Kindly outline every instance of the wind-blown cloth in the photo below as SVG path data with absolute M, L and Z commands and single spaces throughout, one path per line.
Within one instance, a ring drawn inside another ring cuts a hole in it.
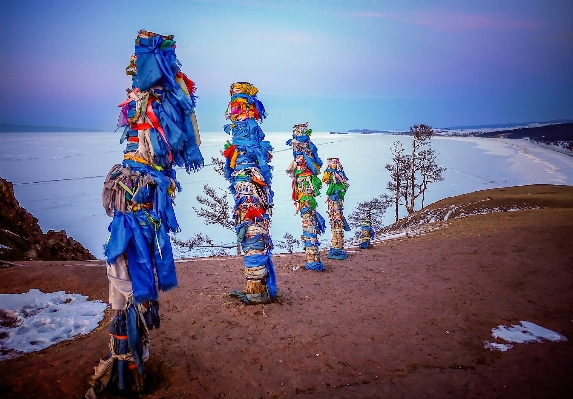
M 363 219 L 361 223 L 361 243 L 359 247 L 362 249 L 367 249 L 370 245 L 370 241 L 374 239 L 375 235 L 375 231 L 372 229 L 371 225 L 371 221 L 367 219 Z
M 296 209 L 295 214 L 301 213 L 303 233 L 301 237 L 305 247 L 306 261 L 305 268 L 311 270 L 324 271 L 325 269 L 320 256 L 318 235 L 323 234 L 325 230 L 325 222 L 323 217 L 318 213 L 316 197 L 320 195 L 322 183 L 318 176 L 323 163 L 319 157 L 316 145 L 309 140 L 313 130 L 308 128 L 308 123 L 294 125 L 292 138 L 285 143 L 292 147 L 294 160 L 289 164 L 286 172 L 292 179 L 292 197 Z
M 231 85 L 229 94 L 231 98 L 228 105 L 225 116 L 231 123 L 224 126 L 224 131 L 233 138 L 225 145 L 223 153 L 226 160 L 224 169 L 226 178 L 230 183 L 229 188 L 235 201 L 234 216 L 237 239 L 243 249 L 246 283 L 246 288 L 244 292 L 236 290 L 231 293 L 247 304 L 269 303 L 277 294 L 276 278 L 272 257 L 273 244 L 270 234 L 270 226 L 273 206 L 272 175 L 272 167 L 269 163 L 272 157 L 272 147 L 269 142 L 264 140 L 265 136 L 258 123 L 266 117 L 266 112 L 262 103 L 257 97 L 258 89 L 248 82 L 236 82 Z
M 350 231 L 350 228 L 344 216 L 343 211 L 344 200 L 346 192 L 349 186 L 348 179 L 338 158 L 328 158 L 327 163 L 327 167 L 323 175 L 322 181 L 328 185 L 327 193 L 328 215 L 330 223 L 332 236 L 331 247 L 327 256 L 330 259 L 337 259 L 342 260 L 347 258 L 347 254 L 344 250 L 344 231 Z
M 174 209 L 174 193 L 181 190 L 174 167 L 179 166 L 188 172 L 200 170 L 204 163 L 199 147 L 200 139 L 195 112 L 195 85 L 181 70 L 181 65 L 176 57 L 174 36 L 165 36 L 141 30 L 136 37 L 134 53 L 125 72 L 132 77 L 132 87 L 127 90 L 127 99 L 119 105 L 121 110 L 117 125 L 125 128 L 119 142 L 126 144 L 122 162 L 113 166 L 106 177 L 102 194 L 102 204 L 107 214 L 113 218 L 108 228 L 110 235 L 104 247 L 109 285 L 109 300 L 116 315 L 111 327 L 110 358 L 104 361 L 92 380 L 92 398 L 111 381 L 120 390 L 141 391 L 144 378 L 143 364 L 149 355 L 148 329 L 159 326 L 159 291 L 167 291 L 178 286 L 169 232 L 180 232 Z M 135 370 L 130 378 L 128 370 Z

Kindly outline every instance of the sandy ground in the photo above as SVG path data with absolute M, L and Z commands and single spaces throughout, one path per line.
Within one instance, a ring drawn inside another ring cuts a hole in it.
M 325 260 L 326 273 L 292 269 L 305 263 L 302 254 L 274 256 L 280 294 L 276 303 L 246 307 L 226 294 L 244 286 L 242 258 L 234 257 L 177 262 L 180 287 L 161 295 L 162 328 L 152 331 L 151 357 L 147 364 L 148 388 L 142 398 L 283 398 L 298 397 L 341 398 L 573 398 L 573 246 L 573 187 L 556 187 L 564 206 L 472 216 L 449 222 L 449 226 L 421 236 L 383 242 L 368 250 L 353 250 L 346 261 Z M 107 317 L 97 331 L 38 352 L 0 363 L 0 398 L 81 398 L 88 387 L 86 380 L 99 360 L 107 356 Z M 92 299 L 107 300 L 107 281 L 102 263 L 36 262 L 0 269 L 0 293 L 19 293 L 35 287 L 47 292 L 60 290 L 87 295 Z M 529 321 L 567 336 L 568 342 L 517 344 L 507 352 L 485 350 L 483 340 L 491 340 L 492 327 L 516 324 L 521 320 Z M 116 398 L 112 393 L 103 393 L 102 398 Z M 470 200 L 472 195 L 459 197 L 458 201 Z

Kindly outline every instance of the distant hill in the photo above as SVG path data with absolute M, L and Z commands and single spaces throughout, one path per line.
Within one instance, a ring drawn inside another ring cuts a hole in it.
M 530 125 L 545 125 L 552 124 L 573 123 L 573 120 L 559 119 L 561 120 L 556 120 L 541 122 L 533 122 L 511 123 L 499 124 L 479 125 L 463 126 L 459 126 L 447 127 L 447 129 L 452 130 L 457 130 L 480 129 L 490 129 L 505 128 L 522 127 L 526 127 Z
M 498 130 L 487 132 L 476 132 L 471 135 L 481 137 L 502 137 L 512 139 L 530 138 L 539 141 L 549 142 L 562 141 L 573 141 L 573 123 L 562 123 L 549 125 L 526 127 L 503 130 Z
M 26 125 L 12 124 L 8 123 L 0 122 L 0 133 L 5 132 L 101 132 L 102 130 L 95 129 L 75 128 L 52 126 L 44 126 Z

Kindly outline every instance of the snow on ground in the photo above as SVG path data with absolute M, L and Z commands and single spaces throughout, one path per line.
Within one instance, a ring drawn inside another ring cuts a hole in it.
M 541 179 L 545 179 L 548 184 L 572 185 L 573 158 L 561 152 L 547 146 L 539 145 L 533 142 L 526 140 L 496 139 L 501 142 L 514 148 L 516 152 L 510 159 L 510 169 L 516 172 L 523 171 L 527 171 L 527 176 L 525 176 L 525 184 L 532 184 L 537 182 Z M 537 168 L 531 166 L 538 165 Z
M 38 351 L 64 340 L 70 339 L 80 334 L 87 334 L 96 328 L 103 317 L 107 304 L 100 301 L 88 301 L 86 296 L 78 294 L 67 294 L 63 291 L 44 293 L 37 289 L 32 289 L 28 292 L 23 294 L 0 294 L 0 361 L 15 357 L 21 354 Z
M 452 219 L 459 219 L 475 215 L 482 215 L 500 212 L 509 212 L 530 209 L 540 209 L 536 206 L 531 206 L 527 204 L 515 204 L 510 207 L 506 207 L 492 206 L 488 205 L 488 199 L 482 200 L 461 205 L 450 205 L 442 208 L 434 209 L 425 208 L 412 215 L 407 216 L 401 220 L 403 227 L 378 232 L 370 242 L 377 243 L 394 239 L 398 239 L 406 237 L 412 237 L 425 234 L 438 229 L 444 228 L 448 226 L 448 221 Z M 362 238 L 358 237 L 354 237 L 348 240 L 348 244 L 356 246 L 360 244 Z
M 558 184 L 573 185 L 573 155 L 560 147 L 540 144 L 524 139 L 514 139 L 467 137 L 454 137 L 447 137 L 448 140 L 457 140 L 463 142 L 470 142 L 476 145 L 477 149 L 481 150 L 485 153 L 506 158 L 508 170 L 519 176 L 519 184 L 522 185 L 543 183 L 548 184 Z

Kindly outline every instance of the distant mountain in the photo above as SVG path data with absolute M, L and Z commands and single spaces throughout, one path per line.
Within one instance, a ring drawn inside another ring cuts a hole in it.
M 447 129 L 452 130 L 482 129 L 494 129 L 503 128 L 522 127 L 526 127 L 530 125 L 543 125 L 556 124 L 569 123 L 573 122 L 573 120 L 560 119 L 556 120 L 541 122 L 529 122 L 515 123 L 495 124 L 483 125 L 459 126 L 447 127 Z
M 95 129 L 75 128 L 52 126 L 44 126 L 26 125 L 12 124 L 8 123 L 0 122 L 0 133 L 5 132 L 101 132 L 102 130 Z

